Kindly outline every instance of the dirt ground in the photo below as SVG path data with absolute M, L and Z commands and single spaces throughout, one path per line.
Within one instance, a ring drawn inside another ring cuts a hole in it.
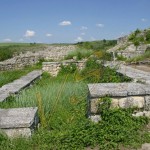
M 141 70 L 146 72 L 150 72 L 150 65 L 130 65 L 131 67 L 136 69 Z

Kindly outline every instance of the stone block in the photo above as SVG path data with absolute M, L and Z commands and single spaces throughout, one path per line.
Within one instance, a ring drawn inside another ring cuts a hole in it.
M 101 116 L 99 115 L 91 115 L 93 116 L 89 116 L 89 120 L 90 118 L 92 122 L 97 123 L 102 120 Z
M 98 99 L 94 98 L 96 99 L 91 99 L 90 102 L 90 113 L 93 114 L 97 114 L 98 113 L 98 109 L 100 104 L 100 99 L 96 98 Z
M 150 110 L 150 96 L 145 96 L 145 110 Z
M 131 108 L 135 107 L 140 108 L 144 108 L 144 103 L 145 105 L 144 101 L 144 97 L 134 96 L 130 97 L 120 98 L 119 101 L 119 107 L 122 108 Z
M 145 116 L 149 118 L 150 118 L 150 111 L 144 111 L 144 116 Z
M 135 96 L 133 97 L 129 97 L 133 103 L 133 106 L 131 107 L 144 108 L 145 103 L 144 98 L 145 97 Z
M 137 117 L 139 117 L 144 116 L 144 112 L 138 112 L 134 114 L 132 114 L 132 116 Z
M 143 144 L 141 149 L 138 150 L 150 150 L 150 143 L 146 143 L 144 144 Z
M 129 105 L 128 102 L 127 98 L 120 98 L 119 101 L 119 107 L 122 108 L 128 108 Z
M 29 107 L 27 108 L 20 108 L 4 109 L 0 109 L 0 129 L 4 132 L 10 137 L 14 137 L 21 136 L 30 137 L 32 133 L 35 129 L 37 126 L 39 122 L 38 115 L 38 108 L 36 107 Z
M 0 102 L 2 102 L 6 100 L 11 94 L 15 94 L 19 92 L 24 88 L 25 88 L 31 84 L 37 79 L 41 77 L 42 73 L 42 71 L 40 70 L 36 70 L 34 71 L 33 71 L 24 76 L 23 76 L 19 79 L 15 80 L 12 82 L 2 86 L 0 89 Z
M 111 104 L 110 108 L 119 108 L 119 100 L 116 98 L 112 98 Z

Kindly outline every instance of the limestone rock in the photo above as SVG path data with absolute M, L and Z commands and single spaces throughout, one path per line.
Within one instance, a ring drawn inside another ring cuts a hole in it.
M 38 108 L 36 107 L 30 107 L 26 108 L 20 108 L 4 109 L 0 109 L 0 129 L 4 132 L 10 137 L 24 136 L 27 137 L 31 136 L 32 132 L 34 131 L 37 126 L 39 122 L 38 116 L 37 114 Z
M 136 112 L 138 113 L 132 114 L 132 116 L 137 117 L 144 116 L 144 112 Z
M 98 108 L 100 104 L 100 99 L 91 99 L 90 102 L 90 113 L 93 114 L 97 114 L 98 112 Z
M 150 110 L 150 96 L 145 96 L 145 110 Z
M 102 120 L 100 115 L 93 115 L 88 117 L 90 118 L 92 122 L 97 123 Z
M 147 143 L 143 144 L 141 149 L 139 150 L 150 150 L 150 143 Z
M 119 108 L 119 100 L 114 98 L 112 98 L 111 104 L 110 108 Z

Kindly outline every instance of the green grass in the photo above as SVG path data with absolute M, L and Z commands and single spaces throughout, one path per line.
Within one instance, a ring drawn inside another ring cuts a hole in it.
M 43 74 L 43 78 L 37 82 L 33 87 L 22 91 L 19 96 L 15 97 L 11 97 L 8 99 L 10 100 L 0 104 L 0 108 L 32 107 L 38 106 L 39 110 L 39 115 L 41 122 L 40 128 L 35 133 L 31 138 L 27 139 L 22 138 L 14 139 L 8 139 L 7 137 L 0 135 L 0 149 L 11 150 L 52 150 L 56 149 L 57 150 L 63 149 L 72 150 L 76 149 L 80 150 L 84 149 L 88 147 L 96 147 L 104 150 L 113 149 L 117 150 L 121 147 L 135 148 L 139 147 L 142 143 L 146 142 L 150 142 L 150 134 L 145 127 L 148 122 L 148 119 L 143 117 L 136 118 L 132 117 L 133 110 L 129 109 L 124 110 L 118 109 L 109 109 L 111 99 L 107 97 L 103 99 L 104 103 L 101 111 L 102 117 L 102 121 L 97 124 L 92 123 L 86 116 L 87 106 L 86 102 L 88 90 L 87 89 L 87 85 L 88 81 L 82 80 L 77 80 L 76 76 L 78 72 L 73 73 L 75 74 L 66 74 L 62 70 L 63 74 L 60 74 L 56 77 L 52 77 L 45 73 Z M 108 77 L 109 77 L 109 73 L 104 75 Z
M 81 60 L 82 59 L 87 58 L 91 55 L 93 54 L 93 50 L 84 49 L 80 48 L 76 49 L 76 50 L 69 53 L 65 58 L 66 59 L 73 59 L 75 56 L 77 60 Z
M 20 78 L 21 76 L 25 75 L 30 72 L 36 69 L 41 69 L 41 64 L 37 64 L 37 65 L 25 67 L 24 69 L 15 70 L 7 71 L 1 71 L 0 74 L 0 87 L 15 80 L 16 79 Z
M 43 79 L 40 81 L 30 89 L 24 90 L 18 97 L 12 98 L 12 101 L 1 104 L 0 105 L 1 108 L 19 107 L 38 106 L 39 100 L 41 95 L 41 109 L 43 109 L 44 114 L 39 113 L 39 116 L 43 118 L 43 122 L 38 131 L 29 139 L 20 138 L 11 140 L 1 135 L 0 138 L 0 149 L 11 150 L 35 150 L 52 150 L 56 149 L 57 150 L 64 149 L 73 150 L 75 149 L 82 150 L 87 147 L 98 147 L 103 150 L 114 149 L 119 149 L 120 146 L 136 148 L 144 142 L 150 142 L 150 134 L 145 130 L 144 132 L 142 129 L 148 122 L 147 118 L 141 118 L 143 117 L 135 118 L 132 117 L 132 110 L 126 110 L 114 109 L 112 110 L 104 109 L 110 106 L 103 106 L 102 113 L 102 121 L 97 124 L 92 123 L 86 116 L 86 109 L 87 87 L 85 82 L 76 82 L 73 74 L 65 75 L 56 77 L 58 78 L 53 78 L 44 73 Z M 109 100 L 109 98 L 104 98 L 103 101 L 105 102 Z
M 115 40 L 104 40 L 106 39 L 98 41 L 86 42 L 80 42 L 75 45 L 80 46 L 78 47 L 86 49 L 101 50 L 106 50 L 116 45 L 117 43 L 117 41 Z
M 23 52 L 30 51 L 34 52 L 40 50 L 41 50 L 46 46 L 43 44 L 37 44 L 21 43 L 1 43 L 0 46 L 0 61 L 3 61 L 7 59 L 12 58 L 14 54 L 18 54 L 22 52 L 25 53 Z

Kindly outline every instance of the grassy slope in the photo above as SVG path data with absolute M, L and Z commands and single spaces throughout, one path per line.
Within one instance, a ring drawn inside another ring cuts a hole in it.
M 13 57 L 14 53 L 20 54 L 19 53 L 27 51 L 31 51 L 35 52 L 36 51 L 41 50 L 46 46 L 43 44 L 37 44 L 21 43 L 0 43 L 0 61 L 4 61 L 5 60 Z

